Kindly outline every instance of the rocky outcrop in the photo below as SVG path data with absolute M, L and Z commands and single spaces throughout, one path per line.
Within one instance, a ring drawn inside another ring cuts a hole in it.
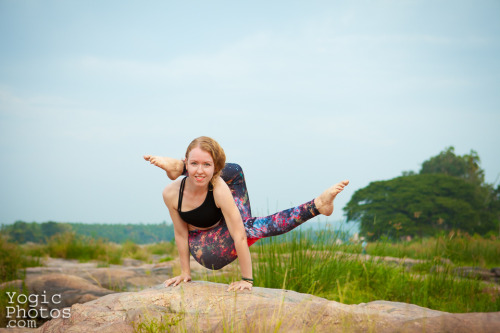
M 33 277 L 25 281 L 23 286 L 23 280 L 16 280 L 4 283 L 0 285 L 0 289 L 9 288 L 10 293 L 16 298 L 22 294 L 27 296 L 26 291 L 30 295 L 34 295 L 38 296 L 38 300 L 36 308 L 40 308 L 41 300 L 50 300 L 43 303 L 43 307 L 49 310 L 54 309 L 60 309 L 71 306 L 76 303 L 84 303 L 112 293 L 114 293 L 114 291 L 97 286 L 80 277 L 64 274 L 50 273 L 41 276 Z M 24 295 L 20 297 L 24 301 Z M 54 298 L 55 302 L 50 301 Z
M 165 288 L 161 285 L 138 292 L 127 292 L 110 294 L 83 304 L 76 304 L 71 307 L 71 317 L 66 319 L 60 318 L 51 320 L 36 330 L 23 330 L 27 332 L 45 333 L 60 332 L 114 332 L 134 332 L 134 328 L 141 324 L 166 328 L 172 331 L 203 332 L 267 332 L 271 331 L 288 332 L 328 332 L 337 331 L 362 332 L 497 332 L 500 325 L 500 312 L 484 313 L 452 314 L 428 309 L 405 303 L 379 301 L 356 305 L 347 305 L 306 294 L 283 290 L 259 288 L 243 292 L 226 292 L 227 285 L 204 282 L 191 282 L 175 287 Z
M 485 269 L 478 267 L 458 267 L 453 270 L 453 274 L 463 277 L 475 279 L 479 279 L 485 281 L 500 283 L 500 268 Z
M 46 258 L 44 267 L 34 267 L 26 269 L 26 285 L 29 287 L 33 279 L 49 274 L 55 273 L 60 274 L 78 276 L 97 286 L 116 291 L 136 291 L 144 289 L 160 283 L 172 275 L 172 263 L 152 264 L 146 264 L 138 260 L 130 259 L 124 259 L 124 266 L 120 265 L 112 265 L 109 267 L 98 267 L 96 262 L 80 263 L 75 260 L 68 260 L 52 258 Z
M 10 290 L 1 296 L 6 305 L 5 312 L 5 318 L 2 318 L 2 322 L 9 327 L 36 327 L 49 320 L 69 311 L 71 306 L 78 303 L 83 303 L 95 300 L 104 296 L 115 292 L 98 286 L 97 286 L 80 277 L 72 275 L 53 273 L 49 273 L 44 275 L 33 277 L 26 281 L 23 287 L 23 281 L 19 280 L 4 284 L 3 287 L 8 287 Z
M 60 309 L 71 306 L 77 303 L 83 303 L 94 300 L 103 296 L 113 293 L 113 291 L 100 287 L 94 285 L 82 278 L 77 276 L 60 274 L 53 273 L 34 278 L 26 282 L 30 294 L 39 295 L 39 297 L 45 297 L 49 300 L 55 299 L 55 303 L 50 301 L 44 304 L 48 310 L 55 309 Z

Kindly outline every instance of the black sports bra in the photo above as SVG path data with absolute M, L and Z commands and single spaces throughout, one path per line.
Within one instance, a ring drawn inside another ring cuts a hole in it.
M 181 182 L 179 193 L 178 210 L 180 217 L 187 223 L 199 228 L 208 228 L 214 225 L 222 219 L 223 215 L 221 209 L 216 206 L 213 194 L 213 190 L 210 183 L 209 188 L 206 198 L 203 203 L 198 207 L 192 210 L 185 212 L 181 211 L 182 202 L 185 183 L 187 176 Z

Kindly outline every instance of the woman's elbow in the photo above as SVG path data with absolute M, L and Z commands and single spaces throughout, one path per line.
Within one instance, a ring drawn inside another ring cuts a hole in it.
M 247 237 L 245 233 L 240 233 L 236 235 L 235 236 L 233 240 L 236 243 L 247 243 Z

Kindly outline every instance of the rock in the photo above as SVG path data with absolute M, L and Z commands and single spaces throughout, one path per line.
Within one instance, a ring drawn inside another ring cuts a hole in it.
M 20 291 L 18 292 L 22 292 L 23 290 L 23 280 L 18 280 L 20 279 L 6 282 L 0 284 L 0 290 L 3 290 L 7 288 L 10 289 L 14 289 Z
M 486 281 L 494 281 L 495 275 L 492 271 L 487 269 L 476 267 L 459 267 L 453 270 L 453 272 L 457 275 L 463 277 L 471 278 L 476 279 L 480 279 Z
M 156 275 L 171 276 L 172 274 L 172 268 L 170 267 L 154 267 L 151 271 L 152 274 Z
M 500 312 L 484 313 L 452 314 L 428 309 L 405 303 L 379 301 L 356 305 L 347 305 L 313 296 L 290 291 L 255 287 L 252 291 L 238 292 L 226 292 L 227 285 L 205 282 L 191 282 L 175 287 L 165 288 L 161 285 L 138 292 L 113 293 L 83 304 L 76 304 L 71 307 L 71 318 L 65 319 L 60 318 L 49 321 L 38 329 L 25 331 L 40 333 L 67 332 L 134 332 L 134 325 L 155 323 L 164 325 L 163 330 L 172 329 L 190 332 L 194 331 L 211 332 L 228 331 L 233 332 L 267 332 L 271 331 L 290 332 L 314 331 L 319 332 L 345 331 L 354 332 L 497 332 L 500 325 Z
M 97 286 L 80 277 L 69 275 L 54 273 L 44 275 L 31 277 L 25 280 L 26 291 L 22 289 L 22 282 L 13 281 L 9 283 L 18 289 L 20 287 L 19 291 L 14 291 L 8 296 L 20 304 L 25 304 L 25 310 L 22 305 L 20 308 L 12 304 L 7 307 L 11 312 L 6 317 L 6 325 L 12 322 L 11 326 L 18 326 L 23 329 L 9 328 L 9 332 L 25 332 L 23 326 L 30 327 L 35 327 L 51 318 L 55 318 L 62 315 L 65 311 L 69 311 L 69 307 L 77 303 L 83 303 L 95 300 L 101 297 L 115 292 Z
M 113 265 L 110 267 L 97 267 L 97 262 L 81 263 L 74 260 L 69 260 L 53 258 L 46 258 L 44 267 L 35 267 L 26 269 L 26 276 L 27 280 L 33 279 L 37 277 L 55 273 L 78 276 L 82 277 L 91 283 L 97 286 L 117 291 L 136 291 L 153 286 L 166 280 L 167 278 L 172 276 L 172 263 L 162 265 L 146 264 L 139 266 L 132 265 L 132 263 L 138 264 L 143 262 L 130 259 L 130 266 L 124 267 L 120 265 Z
M 114 292 L 110 290 L 96 286 L 83 278 L 71 275 L 59 274 L 54 273 L 28 279 L 25 282 L 30 294 L 38 295 L 42 296 L 43 295 L 52 301 L 53 295 L 61 295 L 54 298 L 55 302 L 49 302 L 45 307 L 50 310 L 53 309 L 60 309 L 71 306 L 76 303 L 84 303 L 96 299 Z
M 172 276 L 172 268 L 170 267 L 153 268 L 151 264 L 145 267 L 123 267 L 99 268 L 87 271 L 82 277 L 99 286 L 116 291 L 136 291 L 151 287 L 164 281 L 170 276 Z
M 98 268 L 86 272 L 81 276 L 90 282 L 107 289 L 118 291 L 127 291 L 129 286 L 128 279 L 138 276 L 137 273 L 131 270 L 126 269 L 112 268 Z
M 33 329 L 23 328 L 14 327 L 10 328 L 0 328 L 0 333 L 30 333 L 35 332 L 37 331 Z
M 124 258 L 122 261 L 122 265 L 127 267 L 128 266 L 133 266 L 135 267 L 140 266 L 144 264 L 144 262 L 140 260 L 129 258 Z

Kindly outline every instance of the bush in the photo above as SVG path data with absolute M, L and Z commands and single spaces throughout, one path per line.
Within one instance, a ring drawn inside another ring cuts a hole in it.
M 19 274 L 18 271 L 23 268 L 23 259 L 22 259 L 19 247 L 15 244 L 7 242 L 5 238 L 0 236 L 0 282 L 11 281 L 19 278 Z
M 73 232 L 66 232 L 64 233 L 54 235 L 47 241 L 46 252 L 49 256 L 54 257 L 68 259 L 76 259 L 83 262 L 95 259 L 101 259 L 106 257 L 107 252 L 106 245 L 102 240 L 98 240 L 88 237 L 77 235 Z

